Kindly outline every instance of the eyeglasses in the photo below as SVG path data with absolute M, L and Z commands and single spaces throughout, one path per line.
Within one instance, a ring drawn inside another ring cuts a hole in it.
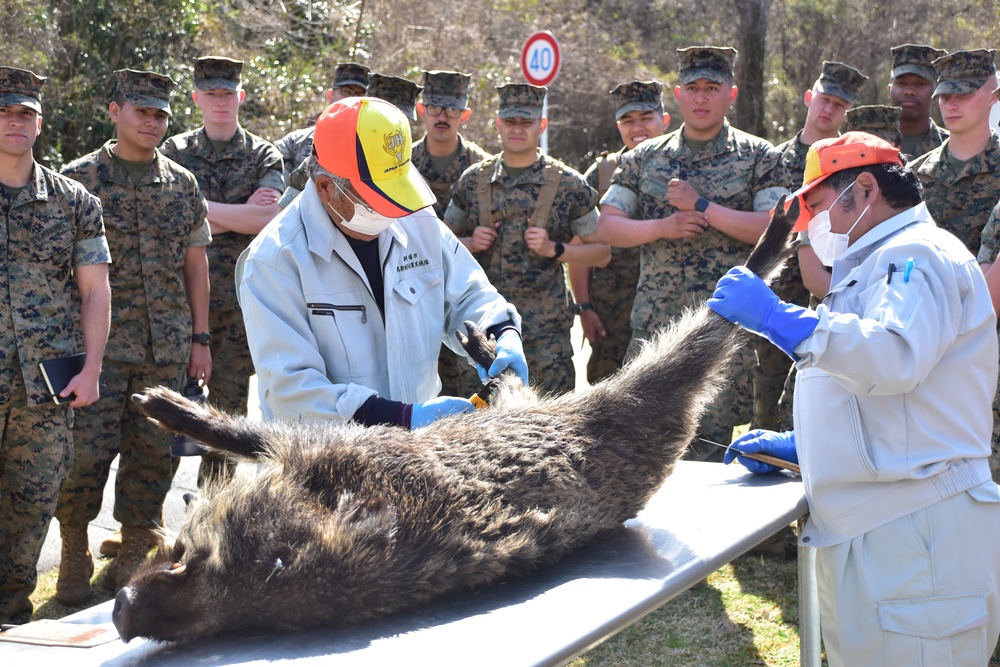
M 432 117 L 439 117 L 443 111 L 448 119 L 456 119 L 460 118 L 464 110 L 464 109 L 437 106 L 433 105 L 425 105 L 424 108 L 425 114 Z
M 360 206 L 370 214 L 375 216 L 376 212 L 372 208 L 359 198 L 354 197 L 338 184 L 334 183 L 334 184 L 343 196 L 346 199 L 356 206 Z

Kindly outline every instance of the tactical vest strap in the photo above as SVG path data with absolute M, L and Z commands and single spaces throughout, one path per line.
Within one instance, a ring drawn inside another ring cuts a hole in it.
M 504 210 L 492 211 L 492 190 L 490 182 L 490 175 L 501 156 L 495 155 L 483 160 L 478 164 L 477 185 L 479 217 L 479 225 L 495 230 L 495 225 L 503 218 Z
M 598 166 L 598 199 L 602 198 L 609 188 L 611 179 L 614 172 L 617 167 L 618 159 L 618 153 L 612 154 L 605 154 L 598 158 L 597 164 Z
M 540 186 L 538 196 L 533 207 L 530 224 L 535 227 L 546 228 L 563 173 L 563 164 L 555 160 L 547 160 L 544 169 L 546 181 Z M 502 210 L 492 211 L 492 188 L 489 178 L 501 156 L 497 155 L 486 159 L 478 163 L 478 171 L 477 188 L 480 225 L 495 229 L 495 224 L 505 217 L 505 214 L 515 212 Z
M 547 161 L 545 167 L 546 183 L 541 186 L 533 215 L 531 219 L 531 226 L 546 228 L 562 176 L 562 164 L 556 161 Z

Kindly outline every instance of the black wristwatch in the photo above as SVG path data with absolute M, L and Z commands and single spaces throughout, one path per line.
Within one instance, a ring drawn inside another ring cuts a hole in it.
M 563 243 L 558 241 L 554 243 L 555 249 L 552 258 L 554 260 L 558 259 L 565 251 L 565 247 Z
M 707 209 L 710 203 L 705 197 L 699 197 L 695 204 L 695 209 L 699 212 L 705 212 Z
M 203 332 L 201 333 L 197 333 L 192 335 L 191 339 L 193 343 L 197 343 L 204 346 L 210 346 L 212 341 L 211 333 L 207 332 Z
M 589 302 L 583 302 L 576 304 L 578 314 L 588 310 L 593 310 L 593 305 Z

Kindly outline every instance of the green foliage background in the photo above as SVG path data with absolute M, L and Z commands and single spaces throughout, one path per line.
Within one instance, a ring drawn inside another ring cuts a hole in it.
M 817 77 L 823 60 L 838 60 L 857 67 L 870 76 L 859 103 L 884 103 L 891 46 L 909 42 L 931 44 L 944 49 L 993 48 L 1000 38 L 1000 4 L 992 0 L 917 0 L 864 3 L 832 0 L 466 0 L 462 2 L 405 0 L 6 0 L 0 8 L 0 63 L 30 69 L 49 78 L 44 91 L 45 125 L 35 150 L 39 161 L 56 167 L 103 144 L 113 133 L 107 114 L 110 73 L 119 68 L 150 69 L 170 75 L 179 83 L 170 133 L 197 127 L 202 122 L 190 99 L 192 59 L 214 53 L 244 59 L 248 97 L 242 120 L 249 129 L 272 140 L 307 123 L 321 109 L 334 65 L 347 59 L 365 63 L 375 71 L 420 81 L 422 69 L 456 69 L 473 74 L 472 117 L 463 132 L 490 150 L 498 150 L 493 124 L 496 85 L 521 79 L 518 56 L 525 38 L 535 30 L 550 29 L 560 41 L 563 57 L 560 73 L 550 88 L 550 153 L 582 169 L 601 151 L 619 148 L 609 90 L 622 80 L 655 78 L 666 84 L 665 105 L 675 129 L 681 123 L 670 90 L 676 81 L 676 49 L 695 44 L 733 45 L 741 52 L 736 74 L 741 96 L 730 117 L 733 124 L 778 142 L 790 137 L 805 119 L 801 96 Z

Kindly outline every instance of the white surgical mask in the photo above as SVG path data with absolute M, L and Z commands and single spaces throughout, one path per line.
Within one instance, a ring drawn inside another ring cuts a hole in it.
M 345 228 L 363 235 L 376 236 L 389 227 L 396 219 L 379 214 L 362 202 L 353 198 L 337 186 L 343 196 L 351 201 L 354 205 L 354 214 L 349 221 L 338 213 L 325 201 L 327 208 L 337 216 Z
M 854 184 L 853 182 L 840 193 L 828 209 L 814 215 L 808 222 L 808 233 L 810 245 L 823 265 L 829 267 L 846 252 L 850 244 L 850 234 L 871 205 L 866 206 L 847 233 L 832 233 L 831 228 L 831 222 L 829 213 L 843 195 L 848 192 Z

